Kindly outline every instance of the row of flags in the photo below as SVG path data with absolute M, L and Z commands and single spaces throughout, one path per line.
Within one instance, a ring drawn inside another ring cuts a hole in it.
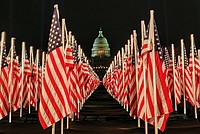
M 11 122 L 12 113 L 19 109 L 22 117 L 22 109 L 25 108 L 30 110 L 31 106 L 38 110 L 38 114 L 39 120 L 43 128 L 47 128 L 66 117 L 73 118 L 78 115 L 84 103 L 97 87 L 100 83 L 100 80 L 89 64 L 87 58 L 77 41 L 72 33 L 67 31 L 64 18 L 60 24 L 58 6 L 55 4 L 50 30 L 47 55 L 44 51 L 42 54 L 42 58 L 40 58 L 39 50 L 37 50 L 34 58 L 33 46 L 30 50 L 29 56 L 24 42 L 22 42 L 22 53 L 20 59 L 15 50 L 15 38 L 11 38 L 11 47 L 8 55 L 6 49 L 5 32 L 1 33 L 0 56 L 0 120 L 9 115 L 9 122 Z M 115 57 L 103 79 L 103 83 L 109 93 L 125 107 L 132 118 L 137 117 L 145 121 L 145 126 L 148 123 L 155 126 L 155 133 L 157 134 L 157 128 L 164 132 L 169 115 L 174 111 L 177 111 L 177 105 L 184 102 L 184 114 L 186 114 L 186 101 L 190 102 L 195 110 L 195 116 L 197 119 L 197 110 L 200 106 L 200 63 L 194 41 L 194 36 L 191 34 L 191 51 L 188 59 L 184 43 L 181 39 L 181 55 L 176 57 L 173 43 L 171 54 L 167 48 L 163 49 L 161 45 L 154 17 L 153 11 L 151 11 L 149 24 L 147 30 L 143 20 L 141 24 L 142 34 L 142 46 L 140 52 L 138 48 L 136 31 L 134 31 L 126 46 L 120 50 Z
M 30 111 L 31 107 L 35 107 L 38 112 L 39 121 L 44 129 L 52 125 L 66 117 L 73 118 L 78 115 L 84 103 L 92 93 L 96 89 L 100 82 L 98 77 L 89 64 L 87 58 L 79 45 L 78 45 L 72 32 L 67 32 L 67 31 L 64 19 L 62 21 L 62 26 L 60 22 L 59 17 L 58 5 L 55 5 L 51 24 L 47 53 L 43 52 L 41 57 L 38 49 L 34 57 L 33 47 L 30 47 L 30 53 L 29 57 L 27 52 L 25 42 L 22 43 L 22 49 L 21 60 L 15 51 L 15 39 L 11 38 L 11 47 L 8 55 L 6 52 L 5 32 L 2 32 L 0 46 L 0 84 L 0 120 L 9 115 L 9 122 L 11 122 L 11 114 L 20 108 L 20 116 L 22 116 L 22 109 L 24 108 Z M 42 62 L 40 62 L 41 58 Z
M 141 119 L 145 121 L 145 133 L 149 132 L 146 128 L 147 123 L 151 124 L 155 126 L 155 133 L 159 133 L 158 132 L 157 128 L 164 132 L 167 120 L 170 115 L 173 111 L 177 111 L 177 105 L 183 102 L 184 104 L 184 114 L 186 114 L 186 100 L 194 107 L 195 118 L 197 118 L 197 108 L 199 108 L 200 98 L 200 63 L 194 41 L 194 37 L 195 36 L 191 35 L 191 45 L 190 54 L 189 58 L 187 57 L 184 42 L 185 41 L 181 40 L 181 55 L 175 55 L 174 44 L 172 44 L 171 51 L 171 56 L 167 47 L 165 48 L 161 45 L 156 24 L 154 17 L 154 13 L 152 10 L 150 13 L 150 20 L 147 28 L 146 29 L 144 21 L 141 21 L 141 35 L 142 41 L 141 50 L 138 49 L 137 39 L 137 35 L 135 29 L 130 39 L 126 45 L 120 49 L 112 62 L 103 79 L 103 83 L 109 93 L 121 104 L 129 111 L 130 116 L 134 118 L 137 116 L 139 120 Z

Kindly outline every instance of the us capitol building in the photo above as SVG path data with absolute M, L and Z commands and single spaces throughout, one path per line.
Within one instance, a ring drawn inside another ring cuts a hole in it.
M 110 50 L 108 42 L 106 38 L 104 37 L 102 29 L 100 28 L 98 37 L 94 40 L 93 47 L 91 50 L 91 53 L 90 64 L 95 72 L 96 72 L 100 79 L 101 81 L 103 77 L 107 70 L 110 65 L 110 64 L 113 59 L 110 54 Z

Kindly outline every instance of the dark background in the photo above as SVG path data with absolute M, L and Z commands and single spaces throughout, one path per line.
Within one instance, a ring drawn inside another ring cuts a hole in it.
M 161 42 L 163 46 L 170 46 L 172 42 L 179 51 L 180 41 L 181 38 L 185 39 L 186 46 L 189 47 L 190 43 L 190 34 L 194 32 L 196 43 L 198 48 L 200 41 L 200 0 L 0 0 L 0 32 L 6 31 L 7 35 L 7 46 L 8 50 L 10 46 L 10 37 L 16 37 L 17 43 L 18 54 L 20 54 L 21 44 L 22 40 L 26 42 L 27 46 L 33 45 L 35 49 L 39 48 L 46 51 L 51 20 L 54 4 L 58 2 L 60 14 L 60 18 L 65 18 L 66 20 L 68 30 L 71 30 L 75 36 L 78 42 L 82 47 L 87 56 L 90 56 L 93 43 L 98 34 L 99 27 L 102 26 L 102 28 L 110 46 L 112 55 L 116 55 L 117 51 L 125 44 L 130 37 L 130 35 L 134 29 L 137 30 L 139 44 L 140 42 L 140 21 L 145 19 L 146 25 L 149 21 L 149 12 L 152 8 L 155 12 L 155 18 L 157 25 Z

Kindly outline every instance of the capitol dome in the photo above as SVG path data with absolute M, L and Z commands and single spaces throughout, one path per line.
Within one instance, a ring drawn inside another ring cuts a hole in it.
M 103 36 L 103 32 L 101 28 L 100 28 L 98 37 L 95 39 L 93 44 L 92 53 L 91 57 L 97 57 L 101 58 L 106 57 L 110 57 L 110 50 L 109 45 L 106 38 Z

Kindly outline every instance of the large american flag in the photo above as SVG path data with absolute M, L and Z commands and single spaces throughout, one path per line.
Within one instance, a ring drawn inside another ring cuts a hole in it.
M 38 112 L 39 120 L 41 124 L 44 129 L 50 126 L 71 113 L 70 106 L 69 92 L 67 88 L 66 82 L 67 80 L 65 64 L 65 59 L 61 41 L 61 28 L 59 20 L 58 11 L 58 7 L 55 6 L 53 14 L 51 27 L 49 36 L 48 49 L 48 53 L 45 66 L 45 72 L 43 80 L 43 85 L 41 95 L 40 103 Z
M 142 66 L 145 66 L 146 70 L 145 72 L 142 70 L 140 76 L 143 76 L 143 73 L 147 73 L 146 74 L 146 88 L 144 91 L 144 87 L 140 87 L 139 90 L 138 111 L 138 116 L 144 120 L 148 121 L 150 124 L 154 125 L 155 121 L 154 110 L 154 106 L 156 103 L 157 107 L 157 121 L 158 128 L 162 131 L 164 131 L 166 124 L 167 118 L 168 120 L 169 115 L 173 110 L 172 106 L 172 102 L 169 89 L 167 85 L 166 72 L 166 68 L 165 68 L 163 60 L 164 60 L 163 53 L 160 42 L 156 25 L 154 20 L 152 20 L 154 25 L 150 27 L 148 32 L 147 30 L 147 32 L 146 36 L 149 37 L 148 33 L 149 34 L 154 34 L 150 36 L 152 36 L 155 38 L 145 38 L 149 41 L 142 45 L 142 55 L 141 53 L 142 58 Z M 155 61 L 156 87 L 156 94 L 157 102 L 154 102 L 154 98 L 153 77 L 153 61 Z M 153 59 L 152 52 L 152 48 L 154 47 L 152 43 L 153 39 L 155 39 L 155 59 Z M 154 27 L 154 31 L 150 29 L 152 27 Z M 143 96 L 146 94 L 146 97 Z M 145 102 L 146 100 L 146 104 L 145 106 Z
M 2 58 L 1 67 L 0 82 L 0 119 L 1 119 L 8 115 L 9 109 L 9 104 L 8 102 L 9 96 L 7 88 L 8 86 L 7 87 L 8 83 L 8 65 L 6 59 L 6 46 L 5 44 L 3 45 L 2 56 L 1 54 Z

